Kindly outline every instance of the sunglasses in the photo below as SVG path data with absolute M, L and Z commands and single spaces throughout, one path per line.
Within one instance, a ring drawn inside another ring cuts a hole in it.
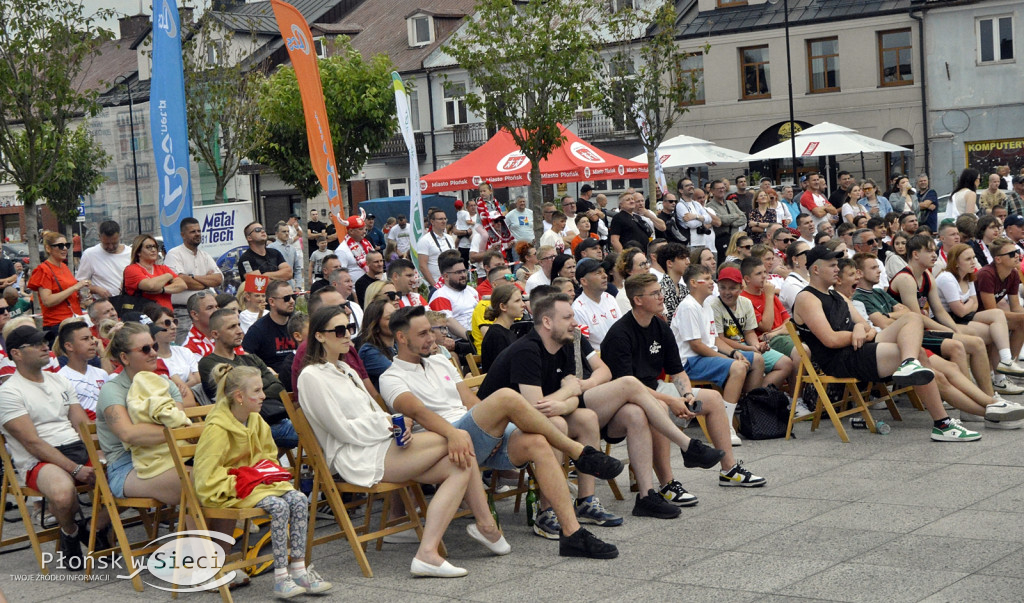
M 7 314 L 9 311 L 9 307 L 5 307 L 7 306 L 0 308 L 0 315 Z
M 154 244 L 148 244 L 150 245 L 145 245 L 144 244 L 143 249 L 148 250 L 157 250 L 158 246 Z
M 998 254 L 997 253 L 995 257 L 1007 256 L 1014 257 L 1019 256 L 1022 252 L 1018 249 L 1014 249 L 1014 250 L 1004 253 Z
M 159 343 L 154 343 L 151 345 L 145 345 L 139 348 L 134 349 L 130 351 L 136 351 L 140 352 L 144 355 L 148 355 L 152 352 L 157 352 L 159 349 Z
M 355 323 L 349 323 L 345 325 L 339 325 L 331 329 L 326 329 L 319 331 L 325 333 L 331 332 L 337 337 L 342 338 L 348 336 L 354 336 L 357 332 L 358 328 Z
M 245 236 L 248 236 L 253 233 L 260 232 L 265 232 L 265 229 L 262 227 L 257 227 L 252 229 L 247 233 L 245 233 Z
M 746 249 L 748 250 L 752 249 L 753 244 L 748 244 L 750 245 L 738 245 L 737 247 L 742 249 Z
M 286 303 L 292 302 L 298 298 L 298 294 L 290 294 L 292 295 L 276 296 L 271 299 L 279 299 Z
M 177 326 L 179 323 L 178 319 L 174 318 L 168 318 L 168 319 L 163 320 L 162 325 L 166 327 Z
M 57 243 L 49 246 L 51 247 L 63 250 L 67 250 L 69 248 L 69 244 L 65 242 L 66 243 Z
M 798 257 L 804 255 L 805 255 L 809 252 L 806 250 L 805 251 L 801 251 L 794 254 L 793 257 Z
M 392 291 L 388 291 L 384 292 L 387 297 L 389 301 L 395 301 L 400 300 L 401 296 L 398 292 Z

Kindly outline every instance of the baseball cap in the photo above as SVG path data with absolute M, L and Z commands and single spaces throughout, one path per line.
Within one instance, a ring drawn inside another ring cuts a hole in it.
M 346 224 L 349 229 L 356 229 L 365 227 L 365 223 L 363 219 L 359 216 L 353 215 L 346 220 Z
M 580 280 L 589 274 L 599 269 L 602 269 L 602 263 L 592 258 L 582 258 L 576 265 L 575 273 L 577 280 Z
M 1012 178 L 1012 183 L 1015 184 L 1024 184 L 1024 175 L 1017 175 Z
M 1004 227 L 1011 226 L 1024 227 L 1024 216 L 1018 215 L 1009 215 L 1004 222 Z
M 576 256 L 582 255 L 583 252 L 596 247 L 600 246 L 599 240 L 592 238 L 587 238 L 578 243 L 575 252 Z
M 454 207 L 457 209 L 461 209 L 464 207 L 464 203 L 460 200 L 456 200 L 454 203 Z
M 5 344 L 6 349 L 11 350 L 19 348 L 26 345 L 34 345 L 44 341 L 46 338 L 44 333 L 38 329 L 32 326 L 24 325 L 11 332 L 6 339 Z
M 741 271 L 737 268 L 733 267 L 726 267 L 721 270 L 718 276 L 718 281 L 727 280 L 742 284 L 743 282 Z
M 817 245 L 807 252 L 807 266 L 811 265 L 817 261 L 822 260 L 831 260 L 838 259 L 844 255 L 842 252 L 835 252 L 831 251 L 824 245 Z
M 584 194 L 593 190 L 592 186 L 588 184 L 584 184 L 580 189 L 580 194 Z

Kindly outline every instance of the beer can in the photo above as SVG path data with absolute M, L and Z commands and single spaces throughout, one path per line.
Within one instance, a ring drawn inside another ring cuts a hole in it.
M 405 419 L 403 414 L 391 414 L 392 424 L 392 428 L 393 434 L 399 447 L 404 447 L 406 443 L 401 440 L 406 429 Z

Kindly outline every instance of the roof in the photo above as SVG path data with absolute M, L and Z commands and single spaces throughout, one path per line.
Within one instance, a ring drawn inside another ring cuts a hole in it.
M 209 11 L 208 14 L 220 21 L 227 27 L 236 31 L 261 34 L 276 34 L 280 33 L 270 1 L 258 1 L 231 6 L 227 11 Z M 339 4 L 339 0 L 293 0 L 289 2 L 305 17 L 308 23 L 316 22 Z
M 396 70 L 401 73 L 423 69 L 423 60 L 456 30 L 465 16 L 473 12 L 474 0 L 416 0 L 415 4 L 409 3 L 418 8 L 397 12 L 393 3 L 371 0 L 362 3 L 337 24 L 344 27 L 361 27 L 363 31 L 351 37 L 351 45 L 367 59 L 376 54 L 383 54 L 389 56 Z M 409 46 L 405 14 L 410 16 L 416 14 L 426 14 L 433 17 L 435 32 L 433 44 L 415 47 Z
M 79 80 L 82 90 L 97 90 L 102 94 L 115 86 L 114 80 L 121 76 L 130 76 L 138 71 L 138 61 L 137 52 L 130 47 L 133 40 L 128 39 L 108 40 L 101 44 L 91 62 L 86 64 Z
M 681 38 L 703 38 L 714 36 L 785 27 L 784 6 L 782 2 L 722 8 L 694 13 L 690 11 L 680 11 L 677 23 L 677 35 Z M 789 0 L 789 25 L 830 22 L 908 12 L 912 0 Z M 691 6 L 692 2 L 683 0 L 676 5 Z

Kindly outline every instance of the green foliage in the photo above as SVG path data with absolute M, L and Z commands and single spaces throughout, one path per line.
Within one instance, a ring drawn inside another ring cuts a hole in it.
M 666 139 L 669 132 L 682 118 L 695 98 L 701 81 L 695 73 L 686 71 L 685 61 L 693 54 L 683 51 L 675 39 L 675 2 L 667 1 L 651 10 L 623 9 L 611 16 L 607 28 L 607 44 L 600 70 L 600 74 L 607 84 L 598 99 L 598 105 L 607 116 L 621 116 L 624 125 L 635 133 L 638 140 L 642 141 L 646 132 L 647 141 L 644 145 L 648 155 L 650 190 L 655 191 L 654 150 Z M 645 132 L 641 131 L 638 118 L 646 120 Z
M 33 267 L 38 263 L 38 240 L 34 205 L 47 182 L 54 177 L 61 159 L 69 122 L 82 116 L 93 116 L 99 112 L 96 90 L 83 90 L 80 77 L 93 59 L 100 44 L 109 38 L 109 33 L 97 27 L 97 21 L 108 16 L 111 11 L 105 10 L 93 15 L 87 15 L 81 3 L 64 0 L 0 0 L 0 154 L 5 160 L 0 162 L 0 181 L 8 181 L 18 186 L 18 197 L 25 204 L 26 232 Z
M 263 77 L 259 72 L 246 70 L 243 61 L 249 50 L 234 45 L 234 32 L 225 29 L 214 19 L 206 18 L 201 20 L 197 30 L 183 43 L 183 56 L 186 96 L 186 109 L 189 127 L 190 151 L 195 160 L 203 163 L 211 170 L 216 182 L 215 201 L 223 201 L 225 187 L 237 173 L 241 160 L 260 146 L 266 137 L 266 128 L 259 115 L 258 92 Z M 216 56 L 216 65 L 207 63 L 208 56 Z
M 384 55 L 377 55 L 366 61 L 357 50 L 353 49 L 346 38 L 339 38 L 331 47 L 333 54 L 318 62 L 340 184 L 344 192 L 347 182 L 396 131 L 397 123 L 390 73 L 393 68 L 390 59 Z M 257 161 L 271 167 L 283 181 L 295 188 L 307 199 L 317 195 L 321 188 L 310 162 L 303 110 L 294 68 L 287 66 L 279 69 L 266 80 L 259 96 L 259 113 L 267 125 L 266 142 L 257 150 Z
M 74 223 L 78 215 L 79 197 L 94 194 L 105 179 L 102 170 L 109 162 L 110 157 L 95 140 L 85 124 L 73 130 L 69 130 L 53 177 L 48 180 L 42 188 L 42 196 L 46 198 L 48 207 L 62 224 L 69 225 Z
M 526 157 L 532 161 L 530 194 L 531 204 L 539 208 L 541 189 L 539 163 L 565 141 L 557 124 L 567 124 L 574 118 L 576 109 L 589 103 L 595 92 L 595 74 L 598 58 L 592 34 L 594 26 L 591 19 L 600 12 L 600 4 L 592 0 L 555 0 L 524 2 L 509 0 L 479 0 L 463 35 L 452 40 L 445 49 L 469 74 L 471 79 L 482 91 L 467 91 L 466 103 L 476 114 L 487 115 L 488 126 L 508 129 Z

